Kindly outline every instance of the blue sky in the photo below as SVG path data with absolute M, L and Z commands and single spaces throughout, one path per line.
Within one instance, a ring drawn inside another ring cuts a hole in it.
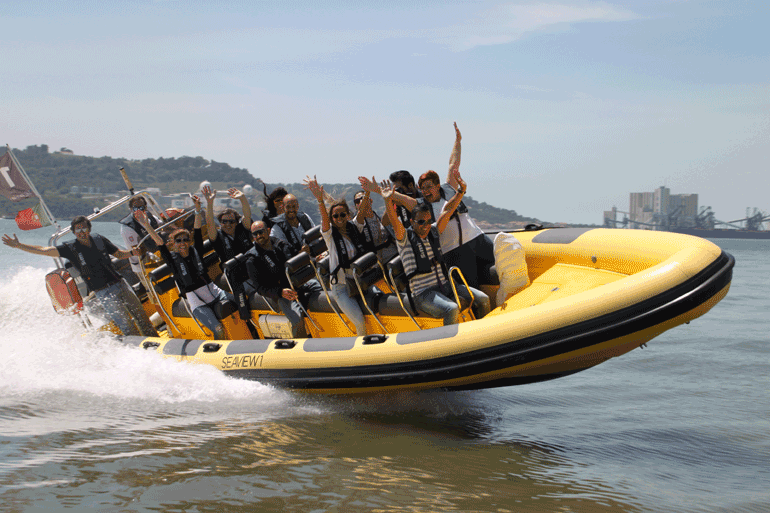
M 603 209 L 628 209 L 628 192 L 648 191 L 665 184 L 675 193 L 698 193 L 701 205 L 711 205 L 720 220 L 742 218 L 747 206 L 770 211 L 768 159 L 770 152 L 770 8 L 767 3 L 726 1 L 524 2 L 464 1 L 312 2 L 308 1 L 136 2 L 3 2 L 0 47 L 3 75 L 0 93 L 2 143 L 21 148 L 34 144 L 71 148 L 76 154 L 133 158 L 201 156 L 244 168 L 268 182 L 299 182 L 308 173 L 326 182 L 353 182 L 359 174 L 382 177 L 397 169 L 445 171 L 454 136 L 452 122 L 456 120 L 463 133 L 463 172 L 473 198 L 548 221 L 600 223 Z

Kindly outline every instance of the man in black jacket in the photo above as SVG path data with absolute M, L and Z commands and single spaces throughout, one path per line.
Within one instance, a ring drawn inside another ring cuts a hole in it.
M 247 254 L 246 265 L 250 284 L 256 291 L 270 302 L 274 310 L 282 312 L 290 322 L 294 339 L 307 337 L 303 317 L 303 312 L 298 302 L 301 295 L 307 296 L 321 293 L 323 289 L 316 279 L 309 280 L 295 291 L 289 283 L 285 273 L 285 263 L 296 254 L 287 243 L 275 237 L 270 237 L 268 229 L 263 221 L 255 221 L 250 228 L 256 244 Z

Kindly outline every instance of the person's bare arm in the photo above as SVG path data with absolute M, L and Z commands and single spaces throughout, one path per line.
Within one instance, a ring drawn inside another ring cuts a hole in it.
M 356 214 L 355 218 L 355 222 L 360 225 L 365 225 L 365 217 L 363 213 L 367 205 L 371 207 L 370 191 L 365 191 L 365 194 L 361 201 Z
M 11 237 L 4 233 L 2 240 L 4 244 L 12 248 L 19 249 L 28 253 L 55 258 L 59 257 L 60 255 L 57 249 L 52 246 L 43 246 L 21 243 L 15 234 Z
M 145 228 L 152 239 L 158 246 L 163 246 L 164 242 L 153 226 L 149 222 L 146 213 L 142 211 L 139 211 L 134 214 L 136 220 Z
M 385 201 L 385 213 L 394 231 L 397 240 L 402 240 L 405 235 L 405 228 L 398 218 L 395 208 L 396 208 L 393 198 L 393 189 L 387 184 L 381 188 L 381 193 Z
M 216 195 L 216 191 L 211 189 L 211 187 L 207 185 L 202 188 L 201 192 L 207 203 L 206 213 L 207 219 L 207 230 L 208 238 L 213 242 L 217 236 L 216 226 L 214 220 L 214 202 Z M 200 208 L 199 203 L 196 207 L 196 222 L 198 217 L 197 212 Z
M 141 256 L 141 249 L 137 248 L 134 248 L 130 250 L 123 250 L 119 249 L 115 252 L 111 255 L 118 259 L 125 259 L 134 256 Z
M 329 216 L 324 200 L 324 191 L 322 186 L 318 182 L 315 176 L 312 179 L 307 175 L 303 182 L 308 190 L 309 189 L 318 202 L 321 219 L 321 228 L 322 232 L 326 232 L 331 228 Z
M 244 193 L 236 188 L 231 188 L 227 190 L 229 195 L 232 199 L 236 199 L 240 201 L 242 208 L 243 215 L 242 220 L 242 224 L 246 229 L 250 229 L 252 223 L 251 214 L 251 208 L 247 198 Z
M 193 201 L 195 210 L 194 225 L 194 229 L 200 229 L 202 226 L 202 218 L 203 220 L 202 212 L 202 208 L 200 198 L 196 195 L 192 195 L 191 197 Z M 213 225 L 213 219 L 210 220 L 210 225 Z
M 392 193 L 392 199 L 396 204 L 404 206 L 407 210 L 411 211 L 417 203 L 417 200 L 394 190 Z M 359 178 L 359 182 L 364 190 L 367 191 L 381 194 L 381 187 L 373 177 L 371 180 L 365 177 L 361 176 Z
M 439 233 L 443 233 L 452 215 L 455 211 L 466 191 L 466 185 L 462 178 L 458 178 L 458 186 L 455 193 L 448 203 L 446 203 L 436 223 Z
M 446 182 L 450 184 L 454 189 L 458 189 L 457 180 L 459 176 L 459 170 L 461 158 L 461 141 L 462 137 L 456 122 L 455 121 L 454 126 L 456 134 L 456 138 L 450 158 L 447 178 Z

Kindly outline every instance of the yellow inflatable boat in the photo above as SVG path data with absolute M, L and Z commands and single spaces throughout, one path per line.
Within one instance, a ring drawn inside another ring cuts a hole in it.
M 494 302 L 497 285 L 481 287 L 493 298 L 493 311 L 482 319 L 474 320 L 468 311 L 460 325 L 442 326 L 440 320 L 417 316 L 401 295 L 390 291 L 399 289 L 398 263 L 356 270 L 367 286 L 379 280 L 383 293 L 362 301 L 370 333 L 380 333 L 363 337 L 350 336 L 344 317 L 324 295 L 308 306 L 307 328 L 312 339 L 285 339 L 272 321 L 281 318 L 258 298 L 252 301 L 252 319 L 262 338 L 254 340 L 233 306 L 219 312 L 231 340 L 213 340 L 183 307 L 165 265 L 147 272 L 147 312 L 157 311 L 166 323 L 160 338 L 122 337 L 124 343 L 141 347 L 181 361 L 211 365 L 231 376 L 309 392 L 348 394 L 398 390 L 437 389 L 460 390 L 517 385 L 563 377 L 591 367 L 641 346 L 665 331 L 703 315 L 728 293 L 735 259 L 707 240 L 675 233 L 595 228 L 556 228 L 514 232 L 525 251 L 529 285 L 497 306 Z M 318 272 L 310 258 L 292 270 L 292 279 L 301 280 Z M 210 273 L 220 273 L 209 254 Z

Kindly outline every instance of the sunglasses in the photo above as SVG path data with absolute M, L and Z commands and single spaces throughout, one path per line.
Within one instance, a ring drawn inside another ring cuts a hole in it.
M 438 187 L 438 185 L 432 182 L 425 182 L 418 188 L 422 191 L 430 190 L 431 189 L 435 187 Z
M 255 230 L 251 232 L 253 235 L 254 236 L 258 236 L 263 234 L 267 232 L 267 229 L 258 229 L 260 230 Z
M 146 210 L 146 206 L 136 206 L 131 208 L 133 212 L 140 211 L 144 211 Z
M 343 218 L 343 219 L 347 217 L 349 215 L 345 212 L 341 213 L 333 214 L 333 216 L 332 216 L 334 219 Z
M 88 229 L 90 228 L 74 228 L 73 231 L 73 233 L 84 233 L 90 230 Z
M 361 204 L 362 198 L 355 198 L 353 201 L 355 205 L 358 205 L 360 202 Z
M 190 242 L 190 238 L 188 237 L 178 237 L 180 238 L 175 238 L 174 241 L 176 243 L 188 243 Z
M 414 219 L 411 221 L 417 224 L 417 225 L 422 226 L 427 223 L 428 223 L 432 222 L 428 219 L 422 219 L 416 220 L 418 219 Z
M 219 222 L 222 224 L 235 224 L 237 221 L 234 219 L 223 219 Z

